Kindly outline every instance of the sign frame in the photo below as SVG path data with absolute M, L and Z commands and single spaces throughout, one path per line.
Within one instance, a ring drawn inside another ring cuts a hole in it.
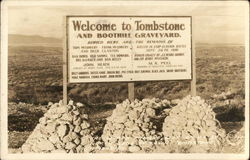
M 67 15 L 63 17 L 63 103 L 67 105 L 67 86 L 69 82 L 69 65 L 70 67 L 69 60 L 69 43 L 68 38 L 69 30 L 68 25 L 70 16 L 71 17 L 88 17 L 92 18 L 95 17 L 101 17 L 99 18 L 106 17 L 112 17 L 117 18 L 122 17 L 149 18 L 190 18 L 190 38 L 191 64 L 191 73 L 190 79 L 181 79 L 161 80 L 139 80 L 121 81 L 117 81 L 97 82 L 70 82 L 73 83 L 124 83 L 128 83 L 128 92 L 129 98 L 130 100 L 134 100 L 134 82 L 148 82 L 153 81 L 157 82 L 162 81 L 184 81 L 182 80 L 190 81 L 191 87 L 191 94 L 192 96 L 196 96 L 196 69 L 195 71 L 196 65 L 195 66 L 196 61 L 195 52 L 194 38 L 193 31 L 194 27 L 193 22 L 194 16 L 165 16 L 149 15 L 145 16 L 133 15 Z

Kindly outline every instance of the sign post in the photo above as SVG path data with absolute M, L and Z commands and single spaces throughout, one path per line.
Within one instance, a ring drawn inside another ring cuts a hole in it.
M 134 90 L 134 84 L 135 83 L 131 82 L 129 83 L 128 84 L 128 97 L 130 101 L 134 101 L 135 98 L 134 93 L 135 93 Z
M 63 17 L 63 31 L 64 29 L 63 36 L 63 104 L 66 105 L 67 105 L 67 84 L 68 86 L 67 78 L 68 74 L 67 76 L 67 57 L 68 59 L 67 54 L 67 37 L 68 39 L 67 34 L 67 18 L 65 17 Z
M 193 16 L 192 19 L 192 73 L 191 88 L 191 96 L 196 96 L 196 57 L 195 42 L 195 33 L 194 35 L 195 31 L 194 27 L 195 25 L 193 23 L 195 20 Z

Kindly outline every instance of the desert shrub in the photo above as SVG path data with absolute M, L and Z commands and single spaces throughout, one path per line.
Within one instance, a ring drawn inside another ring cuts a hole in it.
M 8 130 L 11 131 L 21 131 L 19 132 L 26 131 L 32 131 L 36 126 L 39 120 L 43 115 L 43 113 L 42 111 L 38 111 L 34 113 L 29 112 L 28 113 L 26 109 L 27 114 L 15 115 L 13 114 L 8 116 Z
M 245 119 L 245 114 L 244 116 L 245 111 L 245 107 L 240 107 L 233 105 L 225 105 L 227 106 L 218 107 L 214 109 L 217 113 L 216 117 L 219 121 L 226 122 L 230 121 L 231 122 L 244 121 Z
M 225 79 L 222 75 L 214 75 L 212 81 L 211 79 L 212 87 L 215 91 L 216 92 L 220 92 L 225 91 L 225 88 L 229 88 L 228 87 L 230 83 L 230 80 Z

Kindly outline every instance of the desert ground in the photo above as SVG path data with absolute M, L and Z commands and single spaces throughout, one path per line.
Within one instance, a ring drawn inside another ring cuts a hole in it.
M 62 99 L 62 48 L 49 46 L 14 46 L 10 45 L 8 51 L 9 55 L 8 60 L 8 132 L 9 152 L 20 152 L 20 148 L 26 140 L 38 123 L 40 119 L 48 109 L 47 104 L 51 102 L 55 103 Z M 245 110 L 245 65 L 244 46 L 237 45 L 207 44 L 197 44 L 196 48 L 197 94 L 212 106 L 217 118 L 227 133 L 232 133 L 241 129 L 245 120 L 244 114 Z M 91 130 L 97 135 L 101 135 L 107 118 L 111 115 L 113 110 L 117 104 L 127 99 L 127 83 L 89 83 L 85 84 L 69 84 L 68 87 L 69 98 L 75 102 L 80 102 L 86 105 L 86 109 L 89 115 Z M 171 100 L 181 99 L 190 93 L 190 81 L 155 81 L 153 82 L 135 82 L 135 97 L 140 100 L 147 98 L 155 98 Z M 154 120 L 160 124 L 165 117 L 159 114 Z M 229 147 L 224 152 L 236 152 L 235 148 Z M 168 152 L 164 150 L 160 152 Z

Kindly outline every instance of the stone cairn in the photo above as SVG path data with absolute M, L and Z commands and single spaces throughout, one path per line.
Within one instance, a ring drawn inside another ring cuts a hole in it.
M 188 96 L 182 100 L 174 107 L 169 111 L 168 115 L 165 119 L 163 126 L 163 132 L 166 145 L 179 147 L 188 146 L 191 152 L 208 152 L 212 149 L 216 150 L 221 147 L 226 136 L 225 130 L 221 128 L 218 120 L 216 120 L 214 111 L 213 111 L 211 106 L 207 104 L 198 96 L 194 97 Z
M 91 152 L 95 149 L 94 139 L 89 128 L 91 126 L 88 122 L 88 116 L 84 109 L 84 105 L 80 103 L 73 105 L 73 101 L 70 101 L 68 105 L 63 105 L 61 101 L 59 103 L 49 104 L 49 110 L 45 113 L 43 117 L 39 119 L 39 123 L 34 130 L 32 134 L 28 137 L 27 141 L 23 145 L 21 150 L 25 153 L 32 152 L 47 153 L 51 152 L 56 153 L 76 153 Z
M 233 151 L 235 152 L 233 153 L 244 153 L 245 149 L 245 122 L 242 127 L 239 131 L 234 130 L 230 131 L 227 135 L 227 147 L 226 145 L 223 149 L 223 153 L 229 153 Z
M 102 138 L 104 142 L 106 149 L 115 152 L 148 152 L 152 149 L 159 143 L 163 142 L 164 139 L 161 133 L 156 131 L 156 126 L 151 122 L 151 118 L 156 115 L 155 109 L 168 105 L 169 105 L 169 101 L 165 100 L 161 101 L 155 98 L 153 99 L 143 99 L 142 101 L 136 100 L 133 102 L 126 100 L 119 104 L 117 104 L 111 116 L 107 118 L 107 122 L 104 128 Z
M 232 145 L 236 147 L 236 151 L 239 153 L 244 153 L 245 147 L 245 126 L 243 126 L 234 136 L 234 137 L 235 142 L 234 143 L 233 141 L 234 145 Z

